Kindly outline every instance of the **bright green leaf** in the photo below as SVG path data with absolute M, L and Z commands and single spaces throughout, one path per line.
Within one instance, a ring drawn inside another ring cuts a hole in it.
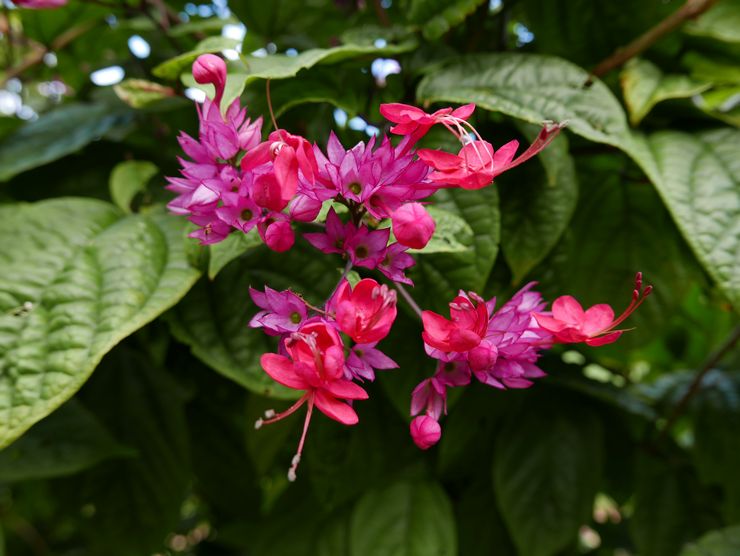
M 188 264 L 184 251 L 184 221 L 159 213 L 123 217 L 120 211 L 112 205 L 95 200 L 67 198 L 44 201 L 34 204 L 0 206 L 0 236 L 13 237 L 0 250 L 0 401 L 5 417 L 0 423 L 0 446 L 5 446 L 68 399 L 87 379 L 106 352 L 128 335 L 149 322 L 178 301 L 194 283 L 199 273 Z
M 455 556 L 457 552 L 455 524 L 451 506 L 446 494 L 438 484 L 421 482 L 398 482 L 382 490 L 367 492 L 359 501 L 352 514 L 350 530 L 350 553 L 354 556 L 375 556 L 379 554 L 386 556 Z
M 637 126 L 656 104 L 664 100 L 682 98 L 689 98 L 706 90 L 710 87 L 711 83 L 697 81 L 685 75 L 666 75 L 655 65 L 645 59 L 632 59 L 625 66 L 620 77 L 626 104 L 630 114 L 630 120 L 633 126 Z
M 110 177 L 109 186 L 111 197 L 115 204 L 125 212 L 131 213 L 131 204 L 134 198 L 137 194 L 145 191 L 147 184 L 151 178 L 155 176 L 159 171 L 156 165 L 148 161 L 125 161 L 115 166 Z
M 707 37 L 731 43 L 740 43 L 740 0 L 721 0 L 698 18 L 693 21 L 689 21 L 684 29 L 690 34 Z
M 226 239 L 219 243 L 210 246 L 210 255 L 208 271 L 208 276 L 211 280 L 230 262 L 248 251 L 262 244 L 262 241 L 255 228 L 248 233 L 246 234 L 237 231 L 229 235 Z

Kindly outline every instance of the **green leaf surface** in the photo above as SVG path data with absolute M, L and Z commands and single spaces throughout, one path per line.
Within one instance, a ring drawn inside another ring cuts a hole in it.
M 106 352 L 128 335 L 149 322 L 178 301 L 197 279 L 199 273 L 189 265 L 184 252 L 184 221 L 156 212 L 146 215 L 123 216 L 113 205 L 95 200 L 67 198 L 32 203 L 0 206 L 0 235 L 15 238 L 0 249 L 0 404 L 5 416 L 0 423 L 0 446 L 5 446 L 68 399 L 87 379 Z M 60 222 L 74 223 L 68 226 L 59 226 Z
M 110 194 L 114 203 L 126 213 L 131 213 L 131 204 L 136 195 L 145 191 L 147 184 L 151 178 L 158 174 L 159 170 L 156 165 L 148 161 L 127 161 L 117 164 L 111 173 L 109 184 Z
M 629 61 L 625 66 L 620 76 L 624 96 L 632 125 L 637 126 L 656 104 L 665 100 L 692 97 L 710 88 L 712 83 L 698 81 L 688 76 L 682 75 L 664 74 L 659 67 L 646 60 L 637 58 Z
M 110 106 L 102 104 L 69 104 L 43 115 L 37 120 L 26 124 L 0 142 L 0 181 L 5 181 L 22 172 L 53 161 L 75 152 L 102 136 L 116 126 L 121 125 L 129 120 L 129 115 L 119 110 L 112 110 Z
M 630 142 L 629 131 L 623 110 L 606 85 L 597 79 L 588 87 L 589 74 L 585 70 L 565 60 L 546 55 L 514 53 L 470 55 L 457 58 L 446 63 L 443 68 L 426 76 L 417 87 L 417 98 L 423 102 L 467 103 L 473 102 L 484 109 L 502 113 L 532 123 L 540 124 L 545 120 L 568 123 L 568 129 L 590 140 L 629 149 Z
M 551 407 L 546 404 L 540 404 L 511 419 L 497 438 L 493 464 L 494 489 L 501 513 L 520 553 L 530 556 L 553 556 L 568 546 L 576 537 L 580 526 L 589 520 L 600 479 L 603 457 L 603 434 L 600 420 L 595 413 L 570 404 Z
M 513 274 L 513 282 L 518 283 L 552 250 L 565 230 L 575 210 L 578 197 L 578 180 L 573 160 L 568 151 L 568 141 L 562 134 L 538 156 L 544 172 L 532 162 L 517 171 L 502 176 L 497 180 L 500 193 L 502 220 L 501 239 L 503 254 Z M 530 140 L 537 136 L 537 126 L 526 126 L 526 136 Z
M 379 554 L 386 556 L 453 556 L 457 554 L 455 522 L 451 506 L 446 494 L 438 484 L 422 482 L 398 482 L 382 490 L 367 492 L 358 502 L 352 514 L 350 530 L 350 553 L 354 556 L 375 556 Z
M 276 343 L 260 330 L 249 329 L 248 322 L 260 310 L 251 302 L 248 289 L 250 285 L 261 290 L 265 284 L 277 290 L 289 288 L 300 293 L 313 302 L 322 304 L 331 292 L 339 277 L 331 257 L 317 257 L 313 250 L 304 244 L 291 250 L 291 257 L 262 250 L 254 251 L 226 266 L 211 283 L 203 279 L 167 316 L 175 337 L 190 346 L 194 355 L 218 372 L 257 394 L 284 399 L 296 398 L 296 392 L 276 384 L 261 368 L 259 359 L 262 354 L 276 349 Z
M 133 451 L 118 444 L 107 429 L 81 404 L 71 399 L 55 412 L 35 425 L 15 443 L 0 452 L 0 481 L 8 482 L 30 480 L 36 480 L 73 474 L 93 466 L 104 460 L 117 457 L 136 455 Z
M 648 137 L 644 146 L 652 158 L 642 165 L 651 178 L 673 218 L 697 257 L 736 309 L 740 311 L 740 176 L 740 131 L 726 128 L 696 133 L 669 131 L 656 132 Z
M 486 0 L 409 0 L 406 14 L 410 21 L 421 24 L 423 34 L 428 40 L 438 39 L 453 27 L 461 23 L 477 9 Z
M 696 19 L 688 22 L 684 28 L 685 31 L 691 34 L 711 38 L 730 43 L 740 43 L 740 0 L 721 0 L 706 12 Z
M 740 524 L 709 532 L 701 537 L 698 541 L 687 544 L 681 552 L 679 556 L 734 556 L 740 553 Z
M 167 87 L 155 82 L 142 79 L 126 79 L 113 87 L 116 94 L 121 100 L 133 108 L 138 109 L 147 108 L 159 105 L 169 100 L 175 100 L 176 93 L 171 87 Z
M 248 251 L 262 244 L 262 241 L 255 228 L 246 234 L 238 231 L 231 234 L 224 240 L 219 243 L 210 246 L 210 256 L 208 270 L 208 276 L 212 281 L 216 276 L 228 263 L 242 255 Z
M 473 242 L 473 232 L 470 226 L 462 217 L 455 213 L 440 208 L 436 206 L 428 206 L 427 209 L 430 215 L 434 219 L 436 226 L 434 234 L 428 244 L 423 248 L 419 250 L 410 250 L 411 253 L 425 254 L 440 253 L 450 253 L 463 252 L 469 249 Z

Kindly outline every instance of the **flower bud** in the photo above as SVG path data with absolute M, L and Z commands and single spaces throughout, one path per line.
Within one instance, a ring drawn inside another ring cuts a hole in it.
M 322 203 L 305 195 L 300 195 L 293 198 L 290 202 L 288 207 L 291 220 L 302 222 L 313 222 L 317 217 L 322 207 Z
M 194 62 L 192 68 L 193 76 L 196 82 L 200 84 L 213 84 L 216 90 L 216 99 L 220 99 L 223 93 L 225 85 L 227 70 L 226 65 L 223 59 L 213 54 L 202 54 Z
M 421 415 L 414 418 L 410 425 L 410 433 L 414 442 L 420 449 L 425 450 L 436 444 L 439 440 L 441 436 L 441 428 L 438 422 L 428 415 Z
M 392 226 L 393 232 L 398 242 L 405 246 L 416 249 L 420 249 L 426 246 L 434 233 L 436 226 L 435 222 L 423 206 L 419 203 L 407 203 L 395 211 L 392 216 Z
M 266 245 L 271 249 L 277 252 L 283 252 L 289 250 L 293 245 L 295 240 L 295 236 L 290 224 L 288 221 L 277 221 L 269 224 L 261 235 Z

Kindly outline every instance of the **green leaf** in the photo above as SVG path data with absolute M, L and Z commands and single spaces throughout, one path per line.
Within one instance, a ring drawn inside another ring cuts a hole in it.
M 740 525 L 735 525 L 707 533 L 694 543 L 688 543 L 681 552 L 679 556 L 734 556 L 740 552 Z
M 109 184 L 110 194 L 114 203 L 126 213 L 131 213 L 131 205 L 133 200 L 137 194 L 146 191 L 146 186 L 150 179 L 157 175 L 159 171 L 156 165 L 148 161 L 126 161 L 116 165 L 111 173 Z
M 5 417 L 0 424 L 0 446 L 5 446 L 68 399 L 88 378 L 105 353 L 125 337 L 152 320 L 180 300 L 200 274 L 189 265 L 184 252 L 184 221 L 161 213 L 125 216 L 113 205 L 95 200 L 67 198 L 34 203 L 0 206 L 0 235 L 14 240 L 6 242 L 0 250 L 0 396 Z
M 576 207 L 578 195 L 578 181 L 573 161 L 568 151 L 568 140 L 562 135 L 552 142 L 538 157 L 544 172 L 531 163 L 510 174 L 505 174 L 497 179 L 501 200 L 502 224 L 501 236 L 502 250 L 507 262 L 512 270 L 514 283 L 520 282 L 536 265 L 540 263 L 556 244 L 567 227 Z M 525 134 L 530 141 L 536 137 L 538 127 L 527 125 Z
M 575 540 L 580 526 L 589 521 L 594 499 L 599 485 L 603 458 L 603 435 L 601 423 L 597 415 L 573 404 L 562 404 L 555 407 L 540 403 L 535 407 L 528 407 L 523 413 L 511 418 L 496 440 L 493 465 L 494 489 L 502 515 L 520 553 L 530 556 L 554 556 Z
M 725 128 L 697 133 L 686 133 L 675 131 L 661 131 L 648 136 L 644 147 L 651 156 L 643 165 L 686 240 L 710 276 L 714 279 L 736 309 L 740 311 L 740 176 L 740 131 Z
M 117 457 L 135 455 L 135 453 L 118 444 L 111 435 L 95 417 L 77 401 L 70 400 L 55 412 L 35 425 L 21 438 L 11 446 L 0 451 L 0 481 L 13 481 L 36 480 L 73 474 L 93 466 L 104 460 Z
M 589 86 L 584 85 L 589 79 L 589 73 L 570 62 L 548 55 L 512 53 L 470 55 L 450 60 L 440 69 L 426 76 L 417 87 L 417 98 L 423 102 L 467 103 L 473 102 L 484 109 L 502 113 L 532 123 L 541 124 L 544 120 L 567 121 L 570 130 L 590 140 L 613 145 L 624 149 L 630 146 L 629 131 L 623 110 L 606 85 L 597 79 Z
M 69 104 L 45 114 L 35 121 L 28 123 L 4 139 L 0 145 L 0 181 L 5 181 L 22 172 L 53 161 L 75 152 L 102 136 L 116 126 L 122 125 L 129 121 L 129 114 L 102 104 Z
M 382 490 L 367 492 L 359 501 L 352 514 L 350 530 L 350 553 L 354 556 L 374 556 L 380 554 L 387 556 L 453 556 L 457 554 L 455 524 L 451 506 L 446 494 L 438 484 L 421 482 L 398 482 Z
M 219 243 L 210 246 L 210 256 L 208 270 L 208 276 L 212 281 L 220 271 L 230 262 L 250 250 L 262 244 L 262 241 L 256 229 L 252 229 L 249 233 L 245 234 L 237 231 L 229 235 L 226 239 Z
M 410 250 L 411 253 L 425 254 L 440 253 L 452 253 L 463 252 L 469 249 L 473 242 L 473 231 L 465 220 L 457 214 L 440 208 L 436 206 L 427 206 L 427 210 L 434 220 L 436 224 L 435 232 L 428 244 L 423 248 L 419 250 Z
M 424 293 L 429 296 L 429 301 L 444 306 L 452 299 L 459 289 L 481 291 L 486 282 L 494 264 L 498 250 L 500 227 L 500 217 L 498 205 L 498 195 L 495 188 L 489 187 L 478 191 L 448 190 L 440 190 L 434 197 L 437 207 L 460 216 L 468 225 L 473 233 L 473 243 L 465 252 L 439 253 L 418 257 L 416 275 L 420 276 Z
M 423 35 L 430 40 L 438 39 L 453 27 L 461 23 L 477 9 L 486 0 L 409 0 L 407 15 L 410 21 L 422 24 Z
M 152 69 L 152 74 L 157 77 L 164 79 L 175 80 L 184 72 L 189 72 L 192 64 L 201 54 L 212 53 L 216 53 L 224 50 L 235 49 L 242 41 L 222 36 L 212 36 L 203 40 L 193 49 L 161 63 Z
M 708 37 L 722 41 L 732 43 L 740 43 L 740 0 L 723 0 L 718 2 L 706 12 L 696 19 L 687 23 L 683 30 L 694 35 Z
M 695 105 L 709 115 L 719 120 L 729 124 L 737 128 L 740 127 L 740 106 L 737 101 L 740 96 L 740 85 L 718 86 L 711 90 L 707 91 L 693 99 Z
M 88 472 L 77 486 L 80 507 L 91 505 L 95 510 L 95 514 L 82 524 L 92 553 L 126 556 L 134 554 L 150 554 L 163 547 L 166 535 L 179 523 L 182 504 L 189 490 L 191 474 L 187 425 L 184 412 L 185 396 L 177 381 L 140 354 L 120 347 L 107 357 L 83 394 L 86 403 L 119 440 L 137 451 L 139 457 L 113 460 Z
M 689 98 L 702 92 L 711 87 L 711 83 L 697 81 L 685 75 L 665 75 L 655 64 L 643 59 L 632 59 L 625 66 L 620 76 L 621 83 L 625 100 L 630 116 L 630 121 L 634 126 L 638 125 L 656 104 L 664 100 L 682 98 Z
M 248 322 L 259 309 L 250 300 L 248 286 L 260 289 L 266 284 L 275 289 L 290 288 L 322 305 L 339 278 L 330 257 L 319 257 L 304 243 L 301 248 L 293 248 L 289 257 L 264 250 L 252 251 L 225 267 L 212 283 L 202 279 L 167 317 L 176 339 L 189 345 L 194 355 L 218 372 L 257 394 L 284 399 L 296 398 L 296 392 L 276 384 L 261 368 L 259 358 L 263 353 L 275 350 L 277 344 L 260 330 L 249 329 Z
M 148 108 L 160 104 L 168 100 L 172 100 L 176 95 L 175 91 L 171 87 L 167 87 L 155 82 L 141 79 L 126 79 L 113 87 L 116 94 L 122 101 L 133 108 L 137 109 Z

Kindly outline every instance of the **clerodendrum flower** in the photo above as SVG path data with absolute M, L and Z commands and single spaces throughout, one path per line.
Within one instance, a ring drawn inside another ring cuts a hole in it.
M 355 425 L 358 421 L 358 416 L 347 401 L 367 399 L 367 393 L 361 387 L 344 377 L 344 346 L 340 336 L 334 327 L 320 319 L 302 325 L 298 331 L 291 334 L 284 340 L 283 346 L 288 356 L 272 353 L 262 354 L 261 364 L 265 372 L 277 382 L 289 388 L 305 392 L 288 410 L 276 415 L 272 412 L 265 413 L 267 418 L 258 420 L 255 426 L 258 428 L 265 424 L 276 422 L 292 414 L 305 404 L 308 407 L 301 438 L 288 475 L 290 481 L 295 480 L 297 467 L 299 463 L 314 406 L 330 418 L 346 425 Z

